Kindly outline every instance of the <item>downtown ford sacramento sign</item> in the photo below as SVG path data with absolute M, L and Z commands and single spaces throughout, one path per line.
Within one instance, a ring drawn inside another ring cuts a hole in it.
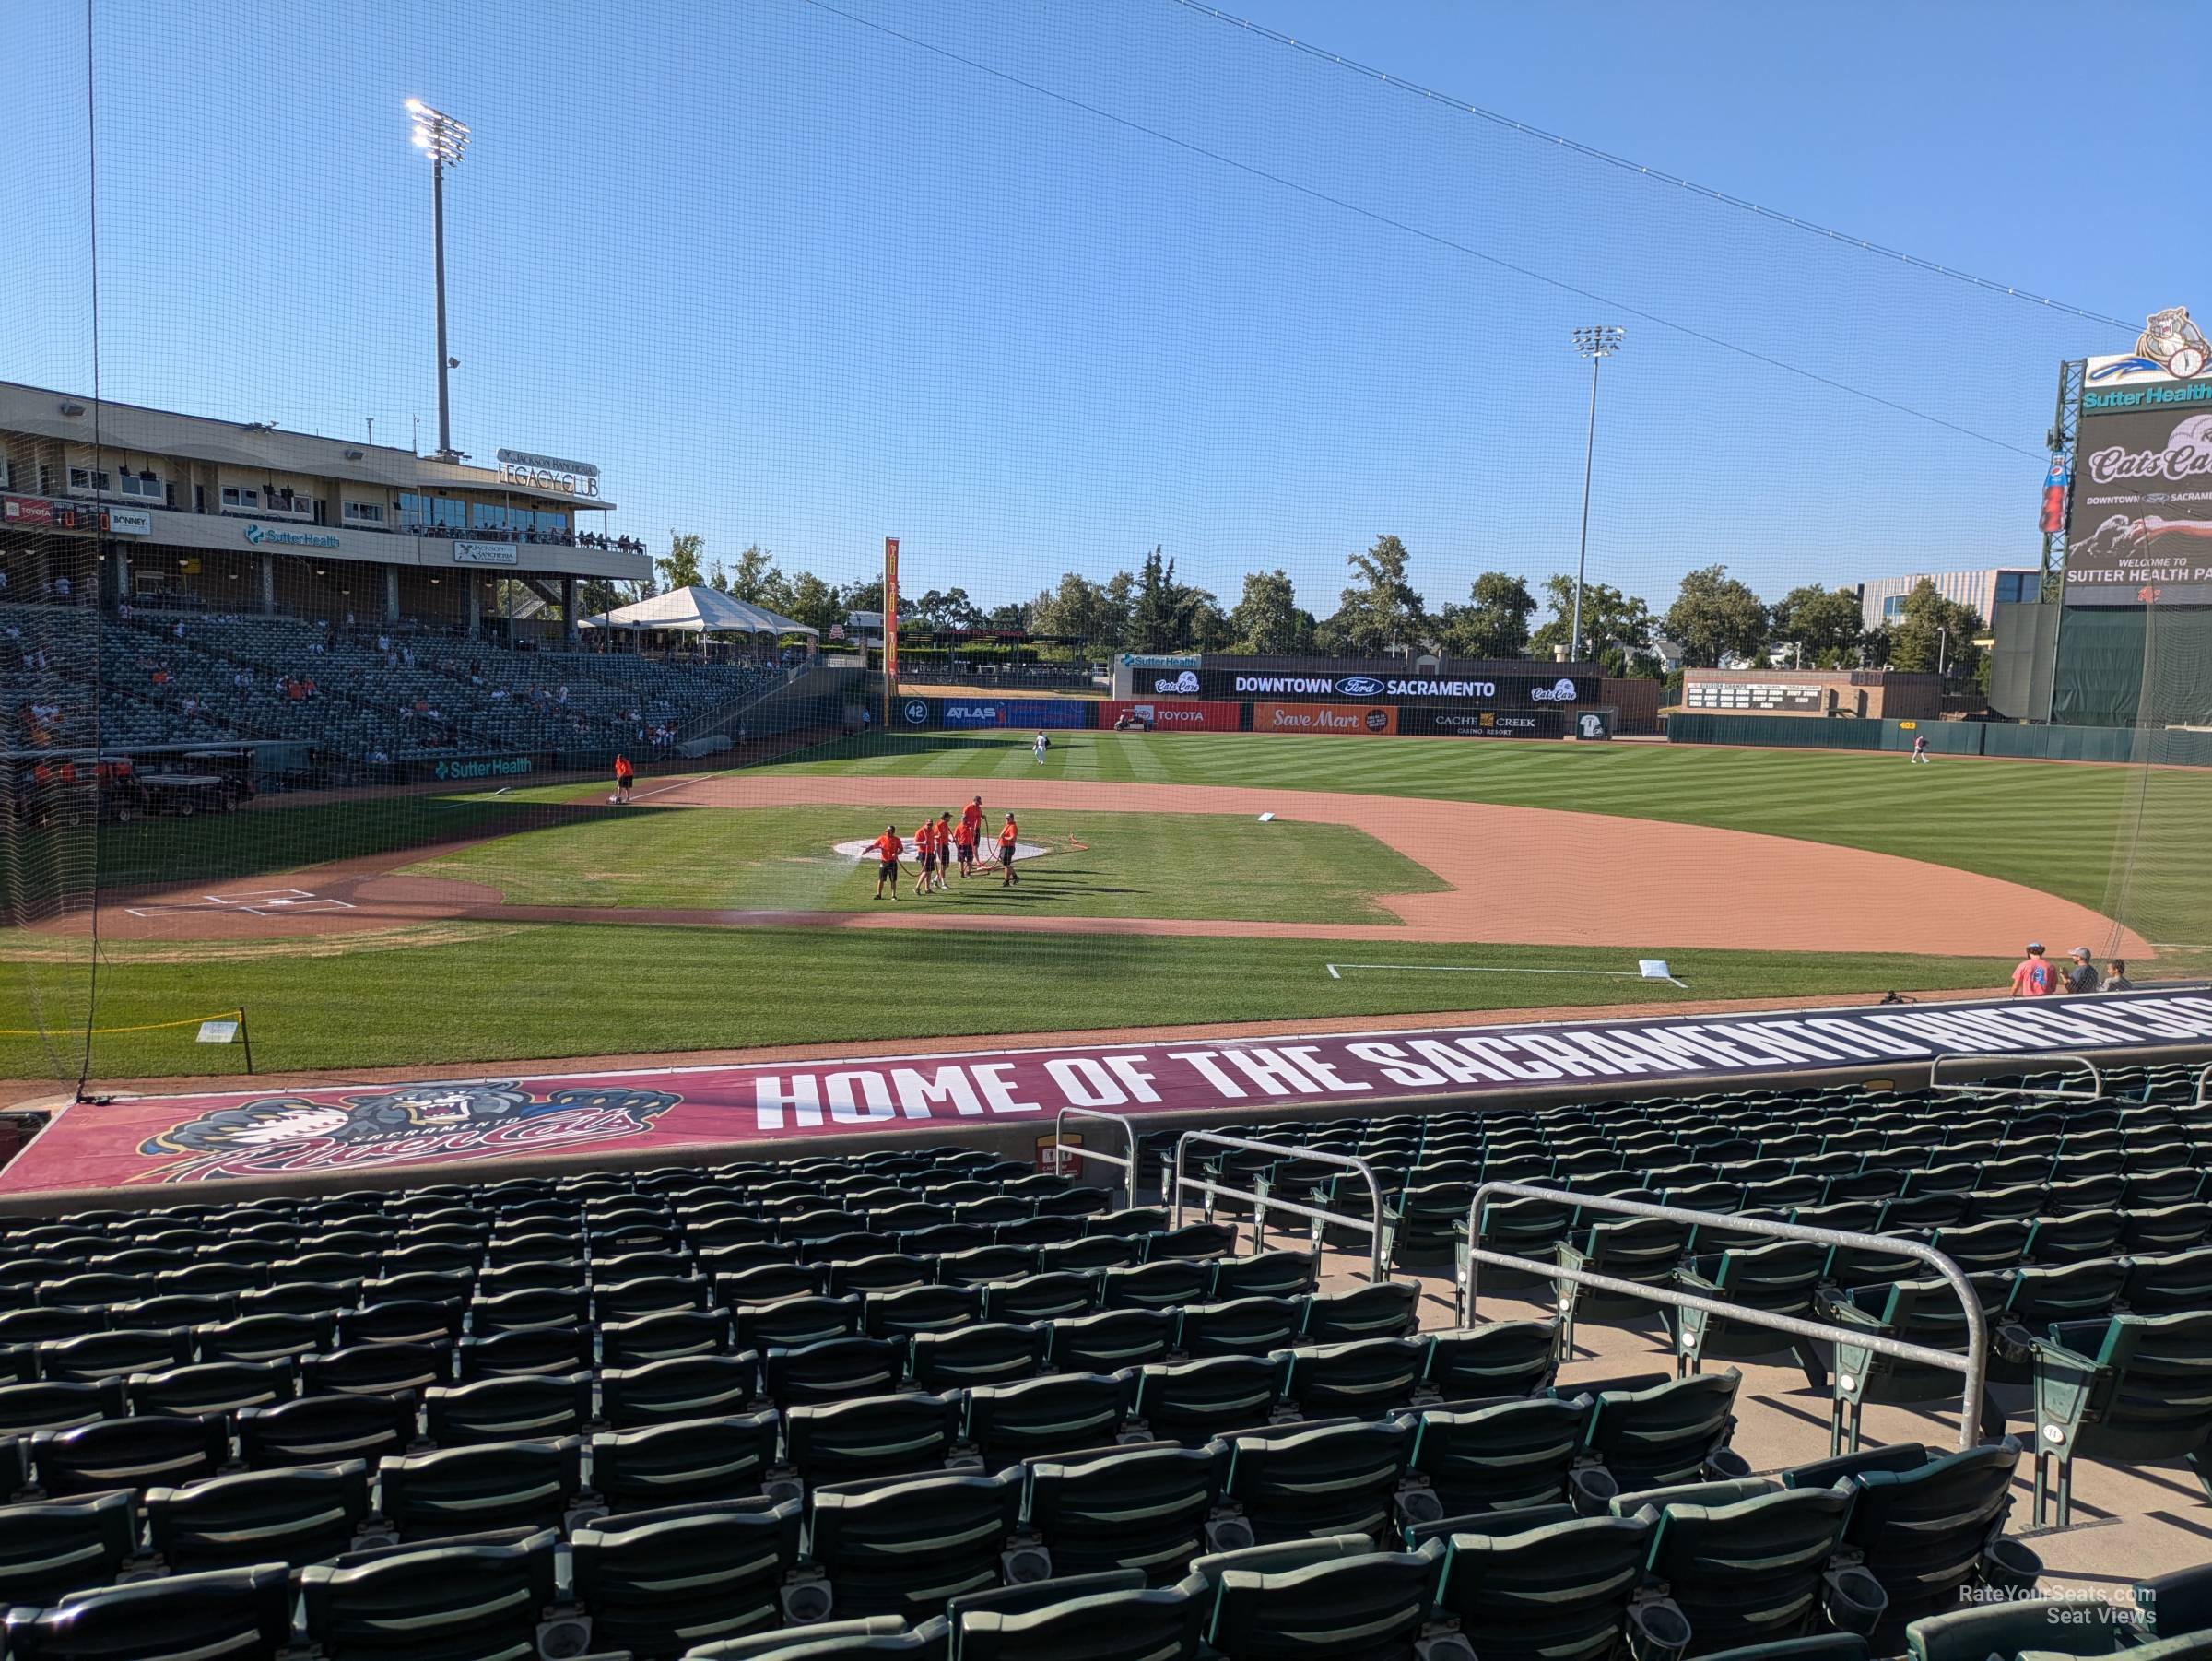
M 1154 692 L 1218 701 L 1287 700 L 1398 704 L 1470 704 L 1521 709 L 1599 702 L 1601 688 L 1596 677 L 1563 675 L 1503 675 L 1486 678 L 1429 677 L 1314 672 L 1262 672 L 1215 667 L 1163 677 Z
M 503 448 L 496 454 L 502 482 L 592 499 L 600 496 L 599 469 L 593 464 Z

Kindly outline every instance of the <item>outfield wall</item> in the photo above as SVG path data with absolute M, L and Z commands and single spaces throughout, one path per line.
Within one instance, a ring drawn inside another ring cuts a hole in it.
M 1665 730 L 1669 743 L 1908 752 L 1917 737 L 1926 737 L 1931 752 L 1948 755 L 1979 755 L 2012 759 L 2212 767 L 2212 732 L 2174 729 L 2138 733 L 2133 728 L 2020 724 L 1975 722 L 1909 721 L 1679 713 L 1669 715 Z
M 1226 732 L 1494 738 L 1606 740 L 1613 736 L 1620 714 L 1617 707 L 1559 696 L 1549 701 L 1509 698 L 1504 685 L 1499 685 L 1496 704 L 1472 696 L 1456 702 L 1356 702 L 1324 695 L 1254 701 L 1146 698 L 1082 701 L 1031 698 L 950 698 L 913 695 L 893 701 L 893 728 L 907 731 L 990 731 L 1112 730 L 1126 715 L 1154 732 Z M 1520 689 L 1550 692 L 1572 683 L 1562 677 L 1551 683 L 1530 683 Z

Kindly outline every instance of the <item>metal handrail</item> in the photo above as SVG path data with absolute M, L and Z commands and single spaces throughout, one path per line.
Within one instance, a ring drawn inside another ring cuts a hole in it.
M 1680 1308 L 1687 1308 L 1802 1337 L 1825 1339 L 1964 1374 L 1959 1442 L 1961 1451 L 1976 1447 L 1988 1366 L 1988 1330 L 1982 1302 L 1956 1262 L 1920 1242 L 1730 1214 L 1711 1213 L 1605 1196 L 1588 1196 L 1500 1180 L 1481 1183 L 1473 1195 L 1467 1222 L 1468 1249 L 1465 1320 L 1472 1325 L 1477 1298 L 1478 1265 L 1487 1263 Z M 1749 1308 L 1721 1300 L 1488 1250 L 1479 1245 L 1479 1227 L 1486 1197 L 1494 1193 L 1549 1200 L 1582 1208 L 1685 1222 L 1833 1246 L 1865 1246 L 1926 1262 L 1960 1298 L 1969 1329 L 1965 1355 L 1872 1333 Z
M 2204 1107 L 2212 1101 L 2212 1064 L 2207 1064 L 2198 1074 L 2193 1107 Z
M 1056 1160 L 1071 1157 L 1079 1160 L 1092 1160 L 1124 1170 L 1126 1203 L 1133 1209 L 1137 1204 L 1139 1166 L 1138 1152 L 1139 1137 L 1132 1121 L 1124 1115 L 1077 1106 L 1059 1109 L 1054 1121 L 1054 1155 Z M 1065 1141 L 1064 1125 L 1070 1116 L 1112 1123 L 1121 1126 L 1126 1137 L 1127 1157 L 1116 1156 Z
M 2039 1063 L 2070 1063 L 2088 1072 L 2091 1090 L 2087 1094 L 2062 1087 L 2051 1088 L 1964 1084 L 1943 1084 L 1938 1081 L 1939 1067 L 1947 1061 L 2018 1062 L 2023 1058 L 2003 1053 L 1939 1052 L 1931 1059 L 1928 1089 L 1931 1095 L 2028 1096 L 2054 1101 L 2100 1101 L 2103 1096 L 2103 1076 L 2088 1055 L 2074 1054 L 2055 1054 L 2033 1057 Z
M 1264 1232 L 1265 1212 L 1272 1207 L 1326 1224 L 1335 1223 L 1367 1231 L 1371 1237 L 1370 1282 L 1380 1283 L 1384 1279 L 1382 1252 L 1384 1209 L 1381 1188 L 1370 1163 L 1355 1157 L 1199 1131 L 1183 1132 L 1176 1143 L 1170 1196 L 1173 1226 L 1182 1226 L 1185 1185 L 1198 1186 L 1207 1196 L 1209 1209 L 1212 1196 L 1222 1195 L 1253 1202 L 1255 1207 L 1255 1246 Z M 1339 1166 L 1358 1172 L 1369 1185 L 1373 1207 L 1372 1221 L 1365 1220 L 1251 1191 L 1233 1189 L 1210 1178 L 1188 1179 L 1183 1175 L 1184 1151 L 1194 1142 Z

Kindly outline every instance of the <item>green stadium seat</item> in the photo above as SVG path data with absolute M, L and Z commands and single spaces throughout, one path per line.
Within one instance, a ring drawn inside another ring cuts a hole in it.
M 1915 1620 L 1906 1629 L 1907 1651 L 1912 1661 L 1988 1661 L 1993 1655 L 2009 1661 L 2024 1655 L 2094 1657 L 2124 1652 L 2135 1657 L 2144 1652 L 2130 1648 L 2126 1614 L 2101 1599 L 2084 1596 L 2014 1600 Z
M 794 1348 L 771 1347 L 762 1355 L 762 1390 L 781 1411 L 801 1405 L 822 1404 L 893 1392 L 900 1388 L 906 1371 L 906 1344 L 896 1339 L 845 1336 Z
M 607 1422 L 619 1431 L 692 1419 L 725 1417 L 744 1413 L 758 1396 L 759 1357 L 748 1351 L 735 1355 L 702 1355 L 653 1362 L 632 1368 L 610 1368 L 600 1374 L 602 1410 Z
M 1327 1343 L 1278 1352 L 1273 1359 L 1285 1367 L 1280 1398 L 1304 1420 L 1346 1416 L 1372 1419 L 1412 1404 L 1430 1357 L 1428 1339 L 1406 1337 L 1372 1337 L 1347 1342 Z
M 191 1330 L 194 1349 L 201 1361 L 265 1361 L 319 1353 L 332 1347 L 335 1334 L 335 1309 L 318 1313 L 274 1312 L 243 1314 L 235 1319 L 197 1325 Z
M 1627 1218 L 1591 1224 L 1557 1246 L 1559 1266 L 1598 1274 L 1642 1286 L 1668 1289 L 1688 1246 L 1690 1225 L 1665 1218 Z M 1574 1324 L 1578 1315 L 1606 1323 L 1621 1323 L 1665 1313 L 1665 1307 L 1647 1298 L 1568 1281 L 1557 1284 L 1563 1352 L 1572 1354 Z
M 1960 1372 L 1896 1356 L 1840 1338 L 1836 1341 L 1830 1455 L 1858 1449 L 1865 1408 L 1868 1403 L 1908 1405 L 1957 1399 L 1964 1385 Z M 1930 1278 L 1860 1289 L 1847 1296 L 1821 1300 L 1821 1313 L 1833 1325 L 1963 1355 L 1966 1349 L 1966 1317 L 1957 1291 L 1947 1280 Z M 2000 1275 L 1987 1274 L 1969 1280 L 1980 1301 L 1994 1342 L 1998 1303 L 2006 1292 Z M 1987 1442 L 2004 1438 L 2006 1418 L 1993 1393 L 1984 1387 L 1979 1411 L 1979 1435 Z
M 1987 1445 L 1942 1456 L 1916 1443 L 1896 1444 L 1784 1472 L 1785 1487 L 1823 1489 L 1846 1480 L 1857 1492 L 1842 1542 L 1882 1586 L 1888 1601 L 1882 1623 L 1870 1636 L 1886 1655 L 1902 1649 L 1902 1628 L 1909 1622 L 1958 1607 L 1964 1592 L 2011 1597 L 2031 1589 L 2041 1570 L 2040 1561 L 2023 1543 L 2005 1537 L 2013 1478 L 2022 1450 L 2018 1442 L 2006 1438 Z
M 910 1343 L 909 1364 L 912 1384 L 917 1389 L 936 1392 L 1012 1383 L 1034 1377 L 1042 1367 L 1047 1334 L 1044 1325 L 985 1322 L 948 1331 L 918 1334 Z
M 1230 1659 L 1312 1657 L 1314 1661 L 1360 1661 L 1408 1655 L 1428 1617 L 1444 1553 L 1441 1542 L 1414 1552 L 1376 1552 L 1366 1537 L 1347 1535 L 1216 1554 L 1194 1561 L 1185 1590 L 1206 1604 L 1206 1642 Z
M 1297 1343 L 1305 1316 L 1305 1300 L 1300 1298 L 1250 1296 L 1221 1302 L 1189 1304 L 1176 1312 L 1177 1325 L 1172 1349 L 1192 1360 L 1222 1355 L 1265 1355 Z
M 528 1656 L 541 1653 L 581 1655 L 586 1644 L 582 1620 L 570 1618 L 564 1633 L 540 1635 L 540 1625 L 557 1613 L 556 1536 L 548 1528 L 505 1542 L 476 1541 L 395 1548 L 359 1554 L 336 1565 L 306 1567 L 298 1575 L 306 1635 L 333 1661 L 420 1661 L 447 1656 Z
M 876 1477 L 945 1468 L 959 1438 L 962 1404 L 956 1396 L 904 1394 L 853 1400 L 825 1406 L 794 1408 L 785 1418 L 788 1461 L 806 1485 L 849 1482 Z
M 145 1497 L 149 1546 L 173 1573 L 193 1573 L 281 1561 L 296 1567 L 335 1558 L 350 1549 L 371 1514 L 369 1466 L 358 1459 L 333 1464 L 218 1476 L 182 1487 L 151 1489 Z
M 273 1408 L 245 1409 L 237 1416 L 240 1450 L 248 1468 L 258 1470 L 359 1459 L 371 1462 L 404 1454 L 418 1439 L 417 1396 L 405 1391 L 394 1395 L 315 1395 Z
M 569 1374 L 591 1369 L 594 1361 L 592 1328 L 580 1326 L 515 1330 L 487 1337 L 464 1337 L 456 1348 L 454 1361 L 463 1384 L 502 1379 Z
M 585 1288 L 580 1285 L 563 1288 L 524 1289 L 474 1300 L 467 1307 L 467 1329 L 473 1337 L 485 1337 L 511 1332 L 554 1328 L 572 1328 L 588 1321 L 590 1296 Z
M 1146 1265 L 1175 1261 L 1203 1262 L 1221 1258 L 1235 1252 L 1238 1232 L 1232 1225 L 1210 1221 L 1194 1221 L 1182 1227 L 1146 1234 L 1142 1242 L 1142 1260 Z
M 2081 1210 L 2064 1215 L 2043 1217 L 2035 1222 L 2024 1253 L 2025 1261 L 2042 1266 L 2078 1264 L 2116 1255 L 2124 1221 L 2115 1210 Z
M 1230 1454 L 1222 1443 L 1193 1449 L 1160 1443 L 1072 1450 L 1063 1457 L 1030 1457 L 1027 1526 L 1046 1545 L 1055 1574 L 1078 1575 L 1114 1570 L 1138 1570 L 1152 1586 L 1173 1584 L 1196 1556 L 1207 1550 L 1251 1543 L 1251 1530 L 1241 1519 L 1218 1517 Z
M 142 1416 L 105 1420 L 66 1431 L 36 1432 L 29 1438 L 29 1466 L 39 1486 L 54 1497 L 116 1490 L 139 1490 L 186 1483 L 215 1474 L 229 1455 L 229 1436 L 221 1417 Z
M 2032 1344 L 2054 1326 L 2099 1320 L 2112 1311 L 2128 1288 L 2131 1271 L 2127 1261 L 2114 1257 L 2055 1266 L 2026 1266 L 2014 1273 L 1993 1347 L 1990 1377 L 2009 1384 L 2026 1384 L 2032 1378 Z
M 935 1615 L 950 1596 L 998 1584 L 1008 1566 L 1001 1561 L 1015 1545 L 1024 1490 L 1024 1472 L 1017 1467 L 995 1473 L 895 1477 L 815 1489 L 808 1498 L 808 1552 L 828 1581 L 839 1617 L 890 1614 L 919 1621 Z M 1032 1552 L 1036 1572 L 1028 1578 L 1043 1577 L 1042 1553 Z
M 2132 1256 L 2120 1299 L 2131 1313 L 2146 1315 L 2187 1313 L 2212 1308 L 2212 1246 L 2200 1246 L 2162 1255 Z
M 936 1259 L 914 1255 L 888 1252 L 835 1263 L 830 1267 L 829 1290 L 833 1296 L 878 1295 L 935 1283 Z
M 112 1491 L 75 1499 L 0 1505 L 0 1608 L 57 1604 L 68 1594 L 101 1587 L 114 1582 L 125 1561 L 138 1549 L 138 1529 L 133 1496 L 125 1491 Z
M 1554 1521 L 1531 1527 L 1511 1510 L 1475 1520 L 1448 1538 L 1437 1584 L 1436 1607 L 1484 1656 L 1504 1661 L 1604 1661 L 1619 1651 L 1634 1622 L 1633 1654 L 1658 1655 L 1677 1652 L 1688 1632 L 1677 1608 L 1663 1600 L 1656 1608 L 1635 1604 L 1658 1517 L 1648 1510 L 1628 1516 L 1604 1516 Z
M 975 1446 L 988 1468 L 1112 1444 L 1120 1431 L 1135 1390 L 1135 1372 L 1108 1374 L 1068 1372 L 1013 1384 L 978 1387 L 966 1392 L 964 1438 Z
M 571 1374 L 494 1378 L 456 1387 L 432 1387 L 423 1394 L 428 1439 L 442 1449 L 500 1442 L 553 1440 L 580 1434 L 592 1416 L 592 1376 L 586 1372 Z
M 1000 1243 L 964 1250 L 943 1253 L 936 1257 L 935 1280 L 944 1287 L 966 1289 L 1035 1274 L 1040 1269 L 1038 1246 Z
M 608 1284 L 594 1278 L 590 1294 L 595 1320 L 602 1322 L 626 1321 L 660 1313 L 707 1309 L 717 1290 L 707 1279 L 662 1275 L 640 1277 Z
M 1040 1273 L 1096 1272 L 1135 1265 L 1139 1249 L 1136 1238 L 1088 1232 L 1076 1241 L 1041 1245 L 1037 1249 Z
M 1447 1403 L 1529 1395 L 1549 1386 L 1557 1372 L 1561 1329 L 1552 1322 L 1520 1320 L 1498 1322 L 1430 1335 L 1430 1348 L 1422 1382 L 1422 1396 Z
M 1418 1431 L 1410 1420 L 1388 1420 L 1378 1422 L 1287 1426 L 1264 1433 L 1234 1436 L 1224 1497 L 1241 1508 L 1255 1542 L 1263 1545 L 1322 1536 L 1358 1533 L 1380 1539 L 1391 1526 L 1394 1498 L 1407 1471 Z
M 683 1661 L 877 1661 L 877 1657 L 896 1657 L 900 1661 L 948 1661 L 950 1625 L 940 1617 L 913 1625 L 896 1616 L 880 1616 L 797 1627 L 786 1632 L 701 1646 L 689 1652 Z
M 1255 1297 L 1291 1299 L 1312 1293 L 1318 1281 L 1319 1255 L 1312 1250 L 1267 1250 L 1250 1256 L 1224 1256 L 1213 1260 L 1206 1294 L 1207 1300 L 1217 1302 Z
M 402 1392 L 418 1392 L 447 1382 L 451 1376 L 451 1346 L 442 1341 L 433 1343 L 367 1343 L 300 1359 L 302 1395 L 357 1394 L 387 1396 Z
M 581 1440 L 572 1437 L 556 1441 L 500 1443 L 382 1460 L 378 1470 L 383 1511 L 404 1541 L 465 1533 L 491 1521 L 500 1527 L 559 1528 L 582 1491 Z
M 855 1297 L 837 1298 L 803 1294 L 759 1304 L 739 1303 L 732 1308 L 738 1349 L 761 1351 L 771 1348 L 794 1348 L 860 1333 L 864 1301 Z
M 0 1436 L 17 1437 L 38 1431 L 63 1431 L 125 1416 L 124 1380 L 111 1378 L 90 1383 L 62 1381 L 0 1384 Z
M 1407 1475 L 1418 1486 L 1404 1496 L 1400 1510 L 1408 1521 L 1424 1522 L 1565 1501 L 1570 1469 L 1584 1449 L 1595 1399 L 1579 1395 L 1568 1399 L 1510 1400 L 1465 1411 L 1431 1409 L 1420 1413 Z
M 180 1367 L 194 1361 L 189 1329 L 182 1326 L 157 1331 L 114 1330 L 93 1333 L 76 1338 L 39 1343 L 36 1348 L 40 1376 L 49 1380 L 84 1382 Z
M 1170 1259 L 1134 1267 L 1106 1269 L 1100 1278 L 1100 1306 L 1105 1312 L 1130 1309 L 1166 1310 L 1202 1302 L 1210 1273 L 1208 1266 L 1200 1260 Z
M 272 1562 L 246 1569 L 162 1578 L 69 1595 L 60 1604 L 42 1608 L 20 1608 L 8 1611 L 6 1626 L 6 1649 L 12 1661 L 195 1661 L 218 1655 L 225 1661 L 274 1661 L 288 1648 L 292 1633 L 292 1602 L 288 1573 L 284 1564 Z
M 943 1332 L 972 1324 L 979 1319 L 982 1300 L 980 1289 L 966 1285 L 934 1285 L 865 1298 L 863 1329 L 869 1337 L 905 1339 L 924 1332 Z
M 1742 1375 L 1733 1367 L 1719 1373 L 1678 1379 L 1641 1379 L 1571 1386 L 1596 1398 L 1585 1451 L 1605 1468 L 1623 1493 L 1696 1480 L 1711 1465 L 1713 1476 L 1747 1475 L 1740 1457 L 1724 1455 L 1736 1424 L 1732 1411 Z
M 649 1511 L 664 1507 L 748 1499 L 759 1494 L 777 1456 L 779 1424 L 775 1413 L 762 1413 L 677 1420 L 641 1429 L 593 1435 L 591 1441 L 593 1490 L 615 1514 Z
M 1746 1312 L 1813 1319 L 1816 1293 L 1830 1268 L 1830 1249 L 1806 1241 L 1779 1240 L 1768 1245 L 1699 1259 L 1676 1272 L 1679 1290 L 1742 1307 Z M 1695 1375 L 1706 1360 L 1767 1360 L 1779 1355 L 1794 1355 L 1816 1390 L 1828 1388 L 1827 1372 L 1809 1340 L 1750 1322 L 1683 1307 L 1677 1311 L 1677 1366 Z
M 819 1263 L 765 1263 L 733 1272 L 714 1272 L 712 1284 L 714 1301 L 726 1306 L 774 1304 L 794 1298 L 821 1296 L 828 1283 L 829 1270 Z
M 1148 1438 L 1196 1446 L 1218 1435 L 1264 1427 L 1280 1400 L 1288 1351 L 1266 1358 L 1228 1356 L 1176 1364 L 1152 1364 L 1140 1368 L 1130 1417 L 1141 1425 Z
M 459 1300 L 393 1299 L 337 1313 L 335 1341 L 339 1347 L 392 1343 L 420 1344 L 454 1341 L 461 1336 L 466 1307 Z
M 2178 1457 L 2185 1460 L 2212 1500 L 2212 1463 L 2206 1460 L 2207 1443 L 2212 1443 L 2212 1311 L 2160 1316 L 2113 1315 L 2107 1321 L 2052 1326 L 2050 1338 L 2036 1340 L 2034 1375 L 2036 1425 L 2035 1526 L 2045 1523 L 2046 1467 L 2055 1467 L 2058 1526 L 2066 1526 L 2071 1514 L 2071 1462 L 2079 1455 L 2127 1463 Z
M 1316 1294 L 1306 1300 L 1306 1313 L 1299 1341 L 1302 1345 L 1335 1345 L 1361 1339 L 1407 1337 L 1419 1331 L 1419 1286 L 1414 1282 L 1386 1280 L 1332 1294 Z
M 775 1503 L 760 1500 L 683 1506 L 599 1518 L 577 1530 L 571 1542 L 574 1590 L 592 1616 L 594 1646 L 653 1657 L 695 1654 L 731 1639 L 777 1631 L 782 1623 L 781 1591 L 800 1559 L 802 1508 L 796 1500 Z M 787 1636 L 796 1642 L 810 1629 L 797 1628 Z
M 132 1374 L 125 1382 L 125 1393 L 132 1413 L 184 1415 L 231 1414 L 248 1408 L 274 1406 L 296 1397 L 297 1383 L 294 1363 L 288 1359 L 258 1362 L 218 1361 L 183 1366 L 159 1372 Z
M 603 1323 L 599 1327 L 602 1360 L 608 1367 L 632 1367 L 692 1355 L 729 1354 L 734 1349 L 733 1326 L 726 1313 L 719 1309 L 663 1312 L 629 1320 Z
M 954 1620 L 954 1654 L 963 1661 L 1193 1661 L 1201 1654 L 1200 1632 L 1207 1606 L 1179 1587 L 1116 1589 L 1075 1596 L 1073 1584 L 1048 1604 L 1024 1610 L 961 1609 Z
M 1860 1569 L 1830 1570 L 1856 1495 L 1849 1483 L 1824 1489 L 1791 1489 L 1712 1506 L 1672 1500 L 1663 1508 L 1651 1547 L 1647 1573 L 1666 1584 L 1690 1626 L 1692 1655 L 1806 1630 L 1818 1618 L 1836 1628 L 1871 1636 L 1887 1603 L 1877 1581 Z
M 1173 1339 L 1176 1316 L 1168 1311 L 1154 1309 L 1119 1309 L 1085 1316 L 1047 1321 L 1047 1365 L 1056 1372 L 1112 1372 L 1165 1360 Z

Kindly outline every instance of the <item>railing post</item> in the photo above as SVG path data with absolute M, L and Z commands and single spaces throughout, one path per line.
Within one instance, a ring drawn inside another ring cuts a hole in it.
M 1219 1195 L 1249 1200 L 1258 1208 L 1254 1218 L 1263 1218 L 1268 1206 L 1327 1224 L 1332 1222 L 1366 1231 L 1371 1238 L 1370 1282 L 1380 1283 L 1383 1278 L 1382 1244 L 1384 1211 L 1380 1186 L 1370 1163 L 1353 1157 L 1200 1131 L 1187 1131 L 1177 1138 L 1170 1186 L 1172 1206 L 1171 1227 L 1182 1226 L 1183 1191 L 1192 1180 L 1184 1175 L 1184 1151 L 1193 1142 L 1275 1155 L 1284 1159 L 1337 1165 L 1359 1172 L 1369 1186 L 1373 1208 L 1371 1222 L 1279 1198 L 1270 1198 L 1262 1192 L 1233 1189 L 1207 1177 L 1198 1183 L 1209 1197 Z
M 1959 1441 L 1961 1451 L 1977 1446 L 1988 1361 L 1987 1320 L 1970 1280 L 1955 1262 L 1922 1242 L 1736 1215 L 1705 1212 L 1605 1196 L 1587 1196 L 1495 1179 L 1477 1184 L 1469 1206 L 1465 1320 L 1473 1321 L 1477 1302 L 1479 1266 L 1485 1262 L 1542 1276 L 1556 1282 L 1571 1281 L 1678 1308 L 1699 1309 L 1714 1315 L 1794 1335 L 1841 1342 L 1963 1374 Z M 1969 1336 L 1964 1356 L 1890 1337 L 1743 1307 L 1730 1302 L 1486 1249 L 1478 1244 L 1485 1201 L 1493 1193 L 1553 1201 L 1583 1209 L 1724 1227 L 1747 1232 L 1833 1246 L 1865 1246 L 1927 1263 L 1960 1298 Z
M 1932 1095 L 2004 1095 L 2030 1096 L 2052 1101 L 2098 1101 L 2103 1096 L 2102 1073 L 2087 1054 L 2068 1053 L 2024 1058 L 2003 1053 L 1936 1052 L 1929 1065 L 1929 1090 Z M 2066 1063 L 2080 1067 L 2089 1075 L 2090 1088 L 2088 1095 L 2062 1088 L 1940 1083 L 1938 1074 L 1945 1062 L 2018 1062 L 2024 1059 L 2045 1063 Z
M 1134 1125 L 1127 1117 L 1092 1109 L 1070 1106 L 1058 1110 L 1054 1124 L 1054 1149 L 1056 1161 L 1071 1157 L 1079 1160 L 1093 1160 L 1125 1170 L 1124 1190 L 1127 1207 L 1134 1209 L 1137 1204 L 1139 1155 L 1137 1133 Z M 1120 1157 L 1066 1143 L 1064 1135 L 1065 1123 L 1071 1116 L 1120 1125 L 1125 1136 L 1126 1155 Z

